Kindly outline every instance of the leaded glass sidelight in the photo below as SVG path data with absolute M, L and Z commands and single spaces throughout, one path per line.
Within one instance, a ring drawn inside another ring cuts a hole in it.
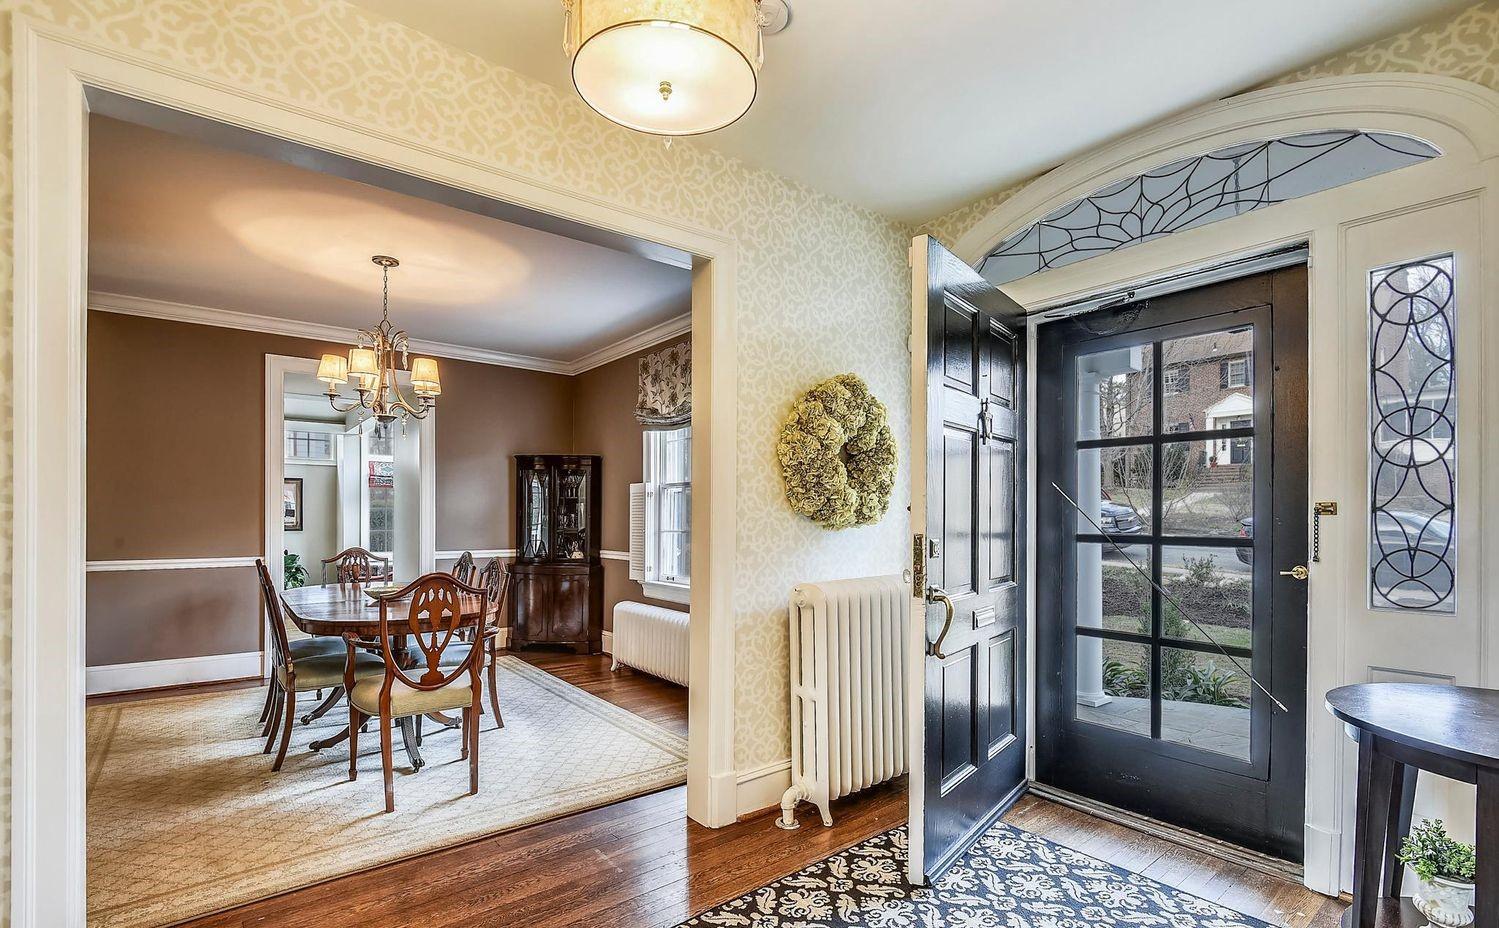
M 1006 239 L 980 265 L 981 274 L 996 285 L 1272 205 L 1436 158 L 1442 153 L 1429 143 L 1396 133 L 1337 130 L 1305 133 L 1274 139 L 1242 143 L 1171 163 L 1112 184 L 1088 196 L 1062 206 Z
M 1371 498 L 1370 547 L 1371 606 L 1378 608 L 1397 608 L 1449 613 L 1454 611 L 1455 566 L 1454 529 L 1456 407 L 1454 361 L 1455 292 L 1452 254 L 1375 269 L 1369 277 L 1370 363 L 1370 476 Z

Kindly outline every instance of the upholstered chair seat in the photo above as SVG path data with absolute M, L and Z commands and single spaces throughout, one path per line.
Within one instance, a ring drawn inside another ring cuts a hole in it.
M 290 653 L 295 661 L 300 661 L 306 658 L 323 655 L 336 655 L 342 658 L 346 649 L 342 638 L 331 636 L 317 636 L 313 637 L 290 640 L 289 645 Z
M 296 659 L 293 664 L 295 690 L 299 692 L 340 686 L 344 683 L 346 654 L 328 654 Z M 382 677 L 384 672 L 384 662 L 381 657 L 363 652 L 355 652 L 354 676 L 358 679 L 371 676 Z M 276 668 L 284 681 L 286 676 L 284 668 Z
M 411 687 L 399 680 L 394 680 L 391 691 L 391 716 L 396 718 L 444 711 L 465 709 L 471 705 L 474 697 L 469 682 L 460 678 L 438 689 L 422 690 Z M 379 698 L 384 678 L 383 674 L 358 681 L 350 694 L 350 701 L 358 710 L 372 716 L 380 716 Z

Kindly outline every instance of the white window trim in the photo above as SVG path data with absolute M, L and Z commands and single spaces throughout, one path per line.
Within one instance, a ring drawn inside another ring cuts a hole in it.
M 680 604 L 690 604 L 690 575 L 687 583 L 660 579 L 658 573 L 660 536 L 659 525 L 662 488 L 671 485 L 652 480 L 665 470 L 662 449 L 666 443 L 657 437 L 673 429 L 654 432 L 645 432 L 642 436 L 643 472 L 646 497 L 644 543 L 643 547 L 644 575 L 639 581 L 647 597 Z M 689 451 L 690 456 L 691 426 L 686 426 Z M 685 483 L 690 492 L 690 480 Z
M 685 584 L 657 581 L 642 581 L 643 593 L 649 598 L 686 605 L 690 604 L 690 586 Z

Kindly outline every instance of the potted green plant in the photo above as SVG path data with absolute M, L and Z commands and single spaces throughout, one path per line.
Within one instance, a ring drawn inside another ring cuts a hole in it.
M 1459 928 L 1473 923 L 1474 917 L 1470 908 L 1474 895 L 1476 860 L 1474 847 L 1457 841 L 1448 835 L 1441 820 L 1426 819 L 1402 840 L 1397 859 L 1402 863 L 1413 867 L 1419 879 L 1419 885 L 1413 901 L 1418 910 L 1434 925 L 1444 928 Z
M 284 551 L 284 559 L 283 572 L 285 589 L 294 589 L 305 585 L 308 576 L 306 568 L 303 564 L 299 555 Z

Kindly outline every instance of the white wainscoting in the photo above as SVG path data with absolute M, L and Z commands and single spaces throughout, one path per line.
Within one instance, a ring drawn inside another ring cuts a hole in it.
M 92 695 L 261 677 L 261 651 L 202 656 L 167 660 L 127 663 L 87 667 L 86 672 L 86 694 Z

